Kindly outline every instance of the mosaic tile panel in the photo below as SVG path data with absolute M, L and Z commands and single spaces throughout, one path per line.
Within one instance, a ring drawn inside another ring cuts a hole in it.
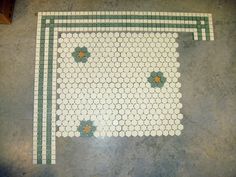
M 35 72 L 34 99 L 33 164 L 56 164 L 56 137 L 77 137 L 88 138 L 92 136 L 97 137 L 114 137 L 180 135 L 183 129 L 180 98 L 181 98 L 180 88 L 178 67 L 180 66 L 178 48 L 178 32 L 191 32 L 194 40 L 214 40 L 213 27 L 211 14 L 195 13 L 144 12 L 44 12 L 38 14 L 38 21 Z

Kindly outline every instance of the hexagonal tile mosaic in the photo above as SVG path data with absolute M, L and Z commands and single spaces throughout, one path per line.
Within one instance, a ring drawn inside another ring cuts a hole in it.
M 129 136 L 142 136 L 179 135 L 183 127 L 180 121 L 183 117 L 179 109 L 183 107 L 180 102 L 181 94 L 179 91 L 181 85 L 178 81 L 180 74 L 178 71 L 179 63 L 177 59 L 179 55 L 177 51 L 178 44 L 176 40 L 178 33 L 157 33 L 151 32 L 147 33 L 127 32 L 106 32 L 88 33 L 61 33 L 59 39 L 58 55 L 57 82 L 58 86 L 57 91 L 58 96 L 57 101 L 58 107 L 57 111 L 58 119 L 56 123 L 58 130 L 55 134 L 59 137 L 74 136 L 80 137 L 80 133 L 77 128 L 82 120 L 92 120 L 97 129 L 93 136 Z M 148 80 L 151 73 L 157 71 L 162 72 L 166 80 L 161 88 L 152 87 Z M 76 62 L 72 54 L 76 47 L 84 47 L 90 54 L 86 62 Z

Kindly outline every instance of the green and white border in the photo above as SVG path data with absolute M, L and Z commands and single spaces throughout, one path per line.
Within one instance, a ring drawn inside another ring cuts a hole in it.
M 56 90 L 57 42 L 58 32 L 73 31 L 77 32 L 82 31 L 154 31 L 177 32 L 189 32 L 193 34 L 193 40 L 214 40 L 212 18 L 211 14 L 201 13 L 148 12 L 114 12 L 92 12 L 38 12 L 38 20 L 36 46 L 34 96 L 34 112 L 33 135 L 33 164 L 55 164 L 56 158 L 56 139 L 55 135 L 56 129 Z

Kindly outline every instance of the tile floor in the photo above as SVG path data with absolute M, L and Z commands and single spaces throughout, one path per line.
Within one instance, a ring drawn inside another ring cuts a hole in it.
M 144 177 L 170 176 L 177 177 L 197 177 L 201 176 L 216 177 L 233 177 L 236 173 L 235 167 L 236 161 L 236 146 L 235 119 L 236 111 L 235 107 L 236 101 L 235 82 L 235 48 L 236 44 L 235 1 L 231 0 L 224 1 L 204 0 L 195 1 L 185 0 L 171 0 L 167 1 L 151 0 L 142 1 L 124 0 L 115 1 L 108 0 L 96 1 L 72 0 L 68 1 L 54 0 L 47 1 L 43 0 L 32 1 L 23 0 L 16 1 L 13 22 L 10 26 L 0 25 L 0 151 L 0 176 L 49 177 L 83 177 L 87 176 L 92 177 Z M 183 117 L 181 123 L 185 127 L 179 136 L 103 137 L 79 138 L 75 137 L 56 138 L 56 165 L 33 165 L 32 140 L 34 96 L 34 85 L 35 51 L 38 11 L 66 11 L 123 11 L 128 10 L 154 12 L 158 11 L 181 12 L 204 12 L 211 13 L 213 18 L 215 41 L 192 40 L 192 32 L 179 32 L 176 40 L 179 45 L 177 50 L 180 55 L 177 59 L 180 64 L 178 71 L 181 75 L 178 80 L 181 84 L 180 91 L 182 95 L 181 102 L 183 106 L 181 110 Z
M 105 12 L 43 12 L 38 14 L 38 20 L 35 70 L 34 111 L 33 164 L 56 164 L 56 137 L 130 137 L 180 135 L 183 128 L 181 121 L 183 117 L 181 111 L 182 105 L 180 101 L 181 95 L 180 90 L 181 85 L 178 80 L 180 76 L 177 68 L 181 65 L 178 61 L 179 54 L 177 50 L 179 45 L 176 40 L 179 32 L 191 33 L 194 40 L 214 40 L 212 14 L 196 13 L 150 12 L 124 12 L 109 11 Z

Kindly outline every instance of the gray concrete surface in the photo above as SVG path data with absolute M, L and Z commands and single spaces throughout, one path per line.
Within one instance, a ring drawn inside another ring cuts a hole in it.
M 236 39 L 236 1 L 222 0 L 200 0 L 196 1 L 184 0 L 180 1 L 174 0 L 164 1 L 148 0 L 54 0 L 17 0 L 15 8 L 13 24 L 9 26 L 0 25 L 0 177 L 55 177 L 167 177 L 236 177 L 236 171 Z M 32 165 L 32 133 L 34 58 L 35 53 L 36 17 L 37 11 L 72 11 L 86 10 L 128 10 L 163 11 L 192 12 L 208 12 L 213 14 L 216 41 L 210 42 L 193 41 L 189 34 L 181 34 L 179 38 L 180 67 L 183 98 L 182 99 L 183 107 L 182 112 L 184 116 L 183 123 L 185 128 L 181 136 L 177 137 L 113 138 L 95 139 L 65 138 L 57 139 L 57 165 Z

